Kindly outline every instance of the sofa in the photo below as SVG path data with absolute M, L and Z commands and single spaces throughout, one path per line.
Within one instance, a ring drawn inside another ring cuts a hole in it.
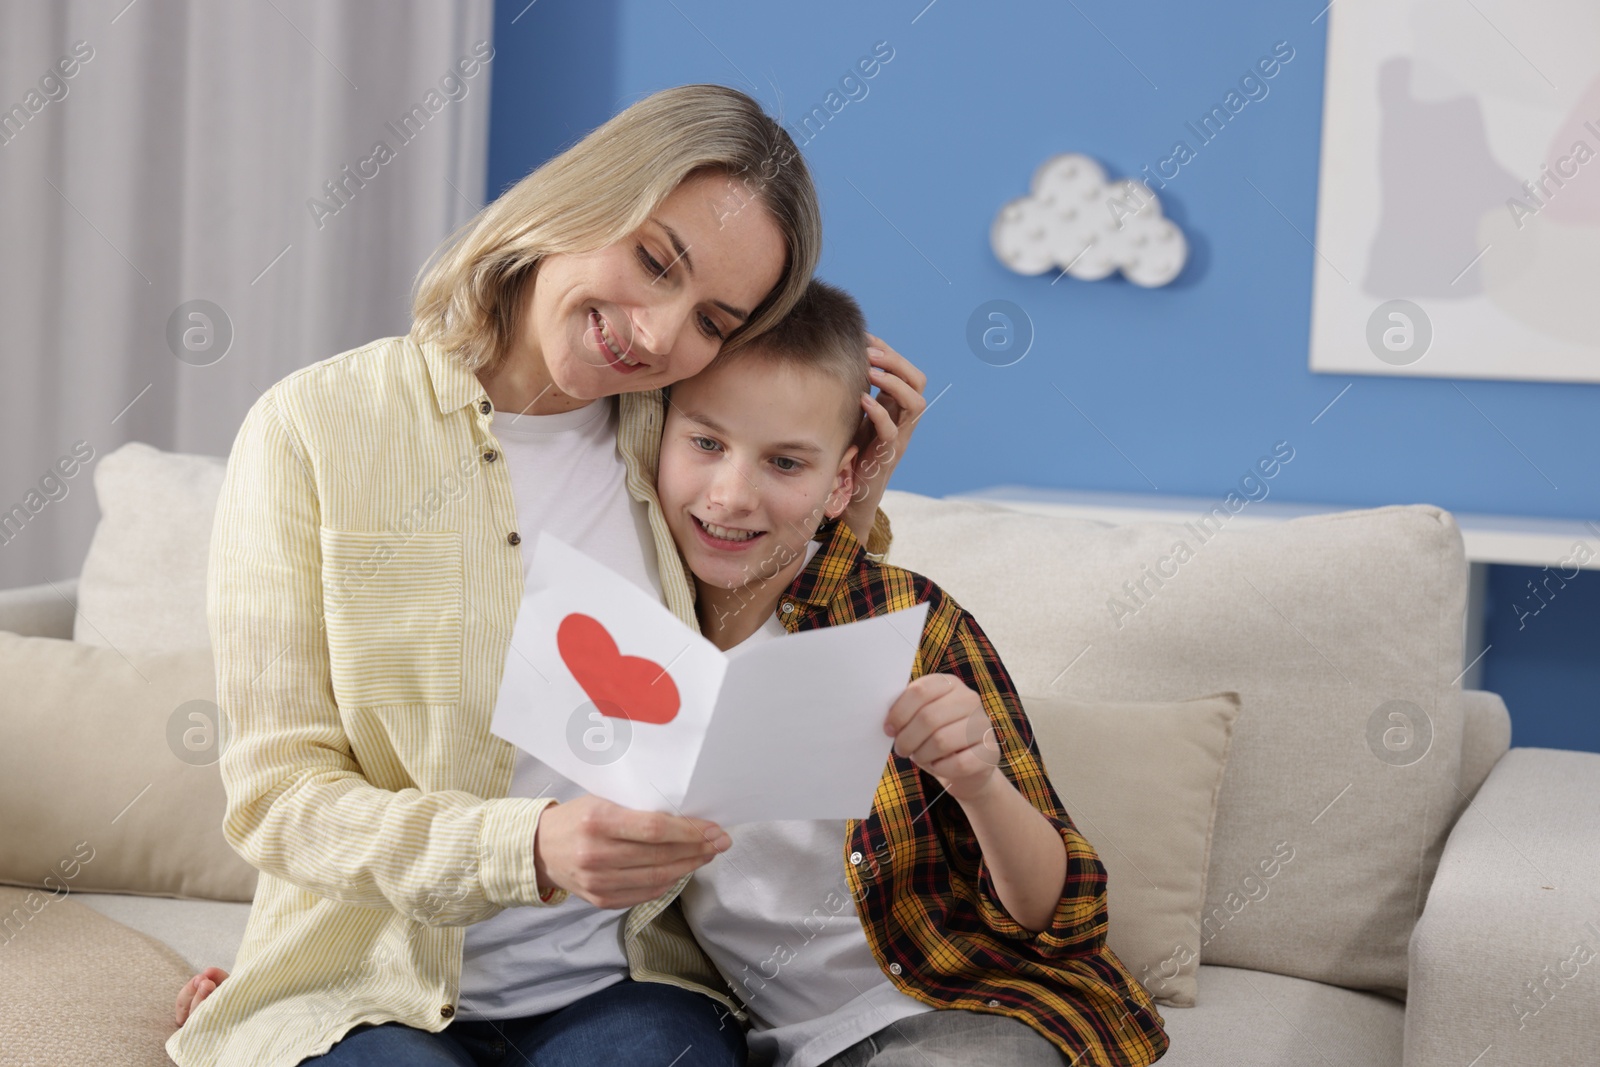
M 1511 747 L 1511 716 L 1495 693 L 1462 690 L 1467 567 L 1451 514 L 1431 505 L 1390 506 L 1230 530 L 1227 499 L 1191 523 L 1110 525 L 891 491 L 883 505 L 894 526 L 889 562 L 930 575 L 978 619 L 1014 677 L 1056 791 L 1108 869 L 1108 942 L 1154 997 L 1172 1044 L 1161 1062 L 1176 1067 L 1312 1064 L 1429 1067 L 1600 1064 L 1600 754 Z M 0 593 L 0 712 L 16 732 L 0 762 L 0 953 L 9 1008 L 0 1024 L 0 1063 L 163 1064 L 175 989 L 195 968 L 231 965 L 248 920 L 254 874 L 221 838 L 223 794 L 216 760 L 226 742 L 226 715 L 214 706 L 205 615 L 205 558 L 225 461 L 130 444 L 101 458 L 93 477 L 102 515 L 80 577 Z

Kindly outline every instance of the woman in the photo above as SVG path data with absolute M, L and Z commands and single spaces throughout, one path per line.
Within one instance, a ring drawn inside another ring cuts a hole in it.
M 209 617 L 229 740 L 220 765 L 228 795 L 225 836 L 262 874 L 234 972 L 167 1042 L 179 1067 L 216 1064 L 590 1062 L 742 1063 L 743 1036 L 727 1019 L 725 990 L 672 902 L 684 878 L 730 844 L 720 827 L 698 820 L 636 812 L 584 795 L 488 730 L 534 533 L 545 528 L 654 590 L 691 626 L 694 599 L 652 490 L 662 419 L 661 386 L 686 378 L 778 321 L 801 294 L 819 256 L 820 219 L 810 178 L 789 136 L 742 93 L 710 85 L 663 91 L 629 108 L 507 192 L 451 241 L 420 281 L 410 336 L 386 339 L 299 370 L 269 389 L 247 415 L 233 450 L 212 536 Z M 845 518 L 864 537 L 922 401 L 923 376 L 891 350 L 878 357 L 883 400 L 862 398 L 877 444 L 859 470 L 865 488 Z

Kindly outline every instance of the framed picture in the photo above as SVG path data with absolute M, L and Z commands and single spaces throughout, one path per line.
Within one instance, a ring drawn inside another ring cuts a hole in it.
M 1600 5 L 1593 0 L 1339 0 L 1330 8 L 1316 248 L 1310 365 L 1317 372 L 1585 382 L 1600 382 Z

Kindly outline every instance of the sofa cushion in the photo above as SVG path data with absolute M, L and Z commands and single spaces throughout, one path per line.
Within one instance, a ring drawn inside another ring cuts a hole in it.
M 197 972 L 214 965 L 232 972 L 249 919 L 251 903 L 218 901 L 89 892 L 77 892 L 73 899 L 109 918 L 160 941 L 177 952 Z
M 1331 1065 L 1370 1067 L 1402 1067 L 1406 1007 L 1389 998 L 1278 974 L 1205 964 L 1200 968 L 1201 996 L 1196 1008 L 1163 1012 L 1164 1027 L 1170 1038 L 1169 1050 L 1160 1061 L 1160 1067 L 1325 1067 Z
M 185 649 L 209 646 L 206 612 L 206 576 L 210 537 L 227 461 L 216 457 L 165 452 L 133 441 L 104 456 L 94 470 L 94 486 L 101 513 L 80 576 L 74 641 L 117 648 L 127 655 L 139 651 Z
M 1107 871 L 1108 945 L 1159 1003 L 1181 1007 L 1194 1006 L 1207 866 L 1218 794 L 1240 702 L 1237 693 L 1222 693 L 1174 703 L 1085 703 L 1057 696 L 1022 698 L 1051 781 L 1077 829 L 1095 848 Z
M 0 882 L 60 890 L 88 890 L 240 901 L 251 900 L 258 873 L 227 844 L 222 832 L 226 801 L 218 764 L 222 743 L 210 648 L 126 657 L 119 650 L 54 639 L 0 633 L 0 717 L 8 742 L 0 748 L 0 808 L 8 824 L 0 837 Z
M 192 973 L 184 960 L 162 943 L 104 917 L 70 899 L 69 890 L 45 891 L 0 888 L 0 914 L 5 920 L 0 949 L 5 955 L 5 1010 L 0 1015 L 0 1060 L 9 1064 L 92 1064 L 103 1067 L 171 1067 L 164 1043 L 175 1029 L 174 1004 L 179 989 Z
M 1257 969 L 1404 996 L 1409 936 L 1426 894 L 1453 814 L 1460 761 L 1462 710 L 1451 689 L 1462 667 L 1467 570 L 1458 529 L 1448 512 L 1422 504 L 1313 516 L 1239 530 L 1227 527 L 1225 507 L 1187 524 L 1144 523 L 1119 526 L 891 492 L 883 503 L 895 530 L 889 561 L 930 576 L 978 618 L 1023 693 L 1061 693 L 1085 701 L 1170 701 L 1209 691 L 1237 690 L 1243 700 L 1218 802 L 1201 936 L 1201 961 Z

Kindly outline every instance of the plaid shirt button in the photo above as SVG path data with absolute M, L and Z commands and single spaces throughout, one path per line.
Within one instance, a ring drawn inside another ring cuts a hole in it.
M 900 964 L 896 962 L 897 963 L 891 963 L 888 970 L 893 974 L 897 976 L 902 973 L 902 968 Z
M 780 611 L 785 615 L 793 613 L 795 609 L 792 602 L 783 602 Z
M 863 856 L 859 851 L 853 851 L 849 857 L 851 865 L 858 865 L 862 862 Z
M 991 1008 L 997 1008 L 1000 1006 L 1000 1002 L 996 999 L 992 999 L 987 1002 L 987 1006 Z

